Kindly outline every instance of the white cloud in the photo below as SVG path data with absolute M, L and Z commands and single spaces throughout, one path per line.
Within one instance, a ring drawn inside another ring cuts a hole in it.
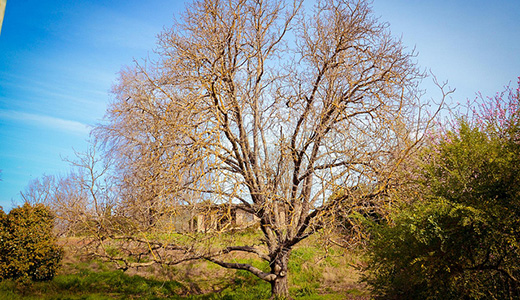
M 0 119 L 9 120 L 20 121 L 20 122 L 36 124 L 38 125 L 69 132 L 77 134 L 85 135 L 89 133 L 91 128 L 87 125 L 77 121 L 69 120 L 48 116 L 9 110 L 0 110 Z

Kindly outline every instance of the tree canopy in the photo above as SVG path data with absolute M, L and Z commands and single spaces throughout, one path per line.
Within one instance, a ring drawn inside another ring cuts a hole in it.
M 179 20 L 159 36 L 156 60 L 149 60 L 124 69 L 114 89 L 115 99 L 108 109 L 106 123 L 97 129 L 97 134 L 111 150 L 121 169 L 120 183 L 130 207 L 145 207 L 151 225 L 166 205 L 196 205 L 202 201 L 217 203 L 241 203 L 241 209 L 258 217 L 263 234 L 262 247 L 229 245 L 224 252 L 242 251 L 256 254 L 270 263 L 270 270 L 260 270 L 250 265 L 227 262 L 218 255 L 224 253 L 208 249 L 198 256 L 228 268 L 245 269 L 271 283 L 274 295 L 287 296 L 287 261 L 293 245 L 327 226 L 326 217 L 347 203 L 377 207 L 376 201 L 395 181 L 395 172 L 421 139 L 427 124 L 418 113 L 420 106 L 417 85 L 423 75 L 414 64 L 412 52 L 406 51 L 399 40 L 391 36 L 387 26 L 374 17 L 368 1 L 326 0 L 317 2 L 312 8 L 305 8 L 303 1 L 199 0 L 189 4 Z M 364 186 L 362 193 L 352 191 Z

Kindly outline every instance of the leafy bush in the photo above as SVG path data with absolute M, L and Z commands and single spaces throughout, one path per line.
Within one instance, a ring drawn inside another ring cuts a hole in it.
M 390 226 L 381 225 L 377 227 L 373 242 L 369 245 L 372 251 L 370 259 L 369 274 L 366 280 L 372 287 L 375 294 L 390 299 L 460 299 L 466 296 L 473 298 L 479 298 L 485 294 L 487 290 L 482 291 L 479 285 L 489 279 L 486 272 L 478 269 L 479 263 L 484 263 L 488 254 L 489 246 L 483 244 L 486 239 L 488 223 L 482 212 L 470 207 L 438 200 L 400 211 L 398 215 L 394 216 L 394 224 Z
M 412 206 L 405 206 L 395 212 L 390 223 L 374 226 L 373 238 L 369 246 L 369 262 L 364 280 L 371 285 L 375 294 L 387 299 L 520 299 L 520 164 L 519 89 L 509 94 L 509 109 L 506 114 L 500 101 L 494 106 L 483 106 L 486 110 L 484 115 L 475 113 L 479 120 L 459 119 L 454 129 L 450 131 L 422 157 L 426 160 L 420 177 L 417 198 L 423 200 Z
M 54 217 L 48 208 L 41 204 L 32 206 L 25 203 L 22 207 L 13 208 L 8 215 L 0 208 L 0 280 L 7 279 L 42 281 L 51 280 L 56 273 L 63 255 L 61 247 L 56 245 L 56 238 L 53 232 Z

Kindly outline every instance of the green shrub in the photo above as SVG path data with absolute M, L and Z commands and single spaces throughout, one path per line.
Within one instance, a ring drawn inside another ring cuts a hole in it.
M 478 127 L 461 119 L 456 131 L 449 132 L 439 144 L 431 148 L 426 157 L 427 162 L 422 171 L 419 187 L 419 204 L 404 207 L 394 213 L 390 224 L 374 225 L 373 238 L 369 245 L 369 258 L 365 281 L 370 284 L 375 294 L 387 299 L 520 299 L 520 143 L 518 126 L 509 127 L 502 131 L 490 130 L 486 127 Z
M 375 294 L 391 299 L 462 299 L 466 297 L 477 299 L 482 297 L 491 290 L 483 283 L 496 275 L 490 270 L 485 271 L 477 267 L 485 261 L 489 252 L 494 246 L 487 236 L 489 224 L 483 212 L 470 207 L 441 200 L 433 201 L 402 210 L 394 218 L 392 226 L 378 225 L 375 230 L 373 239 L 370 244 L 371 252 L 370 256 L 369 275 L 365 280 L 371 285 Z
M 22 207 L 13 208 L 8 215 L 0 208 L 0 280 L 7 279 L 42 281 L 51 280 L 56 273 L 63 255 L 61 247 L 57 246 L 56 242 L 56 238 L 53 232 L 54 217 L 48 208 L 40 204 L 32 206 L 25 203 Z

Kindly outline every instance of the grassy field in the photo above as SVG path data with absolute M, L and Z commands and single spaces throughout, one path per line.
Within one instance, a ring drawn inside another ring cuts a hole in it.
M 227 270 L 212 263 L 201 261 L 166 267 L 157 266 L 126 271 L 117 270 L 109 263 L 83 259 L 67 248 L 66 255 L 58 275 L 51 282 L 39 282 L 28 285 L 22 285 L 9 280 L 0 282 L 0 299 L 44 299 L 48 300 L 85 299 L 93 300 L 110 299 L 254 299 L 269 299 L 271 286 L 246 271 Z M 291 296 L 296 299 L 368 299 L 368 293 L 363 285 L 358 283 L 359 273 L 355 267 L 357 256 L 342 249 L 330 249 L 326 251 L 321 248 L 318 242 L 311 240 L 293 250 L 289 267 L 289 275 Z M 249 257 L 243 257 L 236 260 L 238 262 L 248 262 L 267 270 L 265 263 Z

